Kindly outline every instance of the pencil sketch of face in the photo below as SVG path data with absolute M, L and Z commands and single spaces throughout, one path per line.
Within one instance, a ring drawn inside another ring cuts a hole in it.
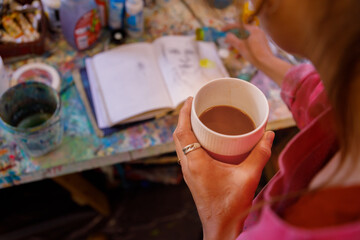
M 199 69 L 199 61 L 198 57 L 196 53 L 196 47 L 193 41 L 190 40 L 184 44 L 179 43 L 175 41 L 167 42 L 164 46 L 164 55 L 166 59 L 169 63 L 176 71 L 182 75 L 191 74 L 196 73 Z

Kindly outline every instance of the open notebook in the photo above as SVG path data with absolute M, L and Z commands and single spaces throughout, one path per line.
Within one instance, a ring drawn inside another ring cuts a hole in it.
M 120 46 L 86 59 L 86 67 L 97 123 L 100 129 L 120 124 L 129 123 L 151 118 L 168 111 L 178 108 L 188 96 L 193 96 L 202 85 L 211 80 L 222 77 L 228 77 L 227 71 L 218 55 L 216 45 L 211 42 L 196 42 L 193 36 L 163 36 L 151 43 L 133 43 Z

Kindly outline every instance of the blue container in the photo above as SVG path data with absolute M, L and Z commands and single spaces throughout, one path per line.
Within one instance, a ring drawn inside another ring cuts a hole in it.
M 129 36 L 132 37 L 139 37 L 143 34 L 144 28 L 144 12 L 143 14 L 144 6 L 144 2 L 141 0 L 126 0 L 125 4 L 126 16 L 126 30 Z
M 110 0 L 109 5 L 109 27 L 112 29 L 116 29 L 116 30 L 124 28 L 123 27 L 124 16 L 125 8 L 125 0 Z

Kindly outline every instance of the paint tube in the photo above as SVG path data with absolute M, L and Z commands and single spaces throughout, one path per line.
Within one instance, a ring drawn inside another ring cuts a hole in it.
M 33 41 L 39 38 L 40 36 L 40 35 L 32 26 L 24 16 L 23 14 L 19 13 L 20 14 L 16 14 L 16 19 L 19 24 L 20 24 L 21 28 L 23 31 L 25 35 L 29 41 Z
M 125 0 L 110 0 L 109 7 L 109 27 L 114 30 L 123 28 L 124 9 L 124 6 Z

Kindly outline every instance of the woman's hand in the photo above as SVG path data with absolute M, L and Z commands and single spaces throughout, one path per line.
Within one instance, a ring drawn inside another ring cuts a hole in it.
M 266 35 L 259 27 L 251 25 L 245 25 L 245 29 L 250 33 L 249 37 L 246 39 L 240 39 L 234 34 L 230 32 L 226 35 L 225 41 L 230 45 L 237 50 L 240 55 L 241 55 L 252 64 L 257 68 L 261 68 L 261 65 L 264 60 L 269 59 L 275 57 L 270 48 L 268 40 Z M 239 28 L 239 25 L 235 24 L 233 25 L 229 25 L 224 28 L 225 32 L 230 29 Z
M 240 39 L 232 33 L 228 33 L 225 40 L 231 46 L 237 50 L 240 55 L 265 74 L 274 81 L 280 86 L 288 70 L 293 66 L 287 62 L 280 59 L 274 55 L 269 46 L 269 41 L 265 33 L 259 27 L 251 25 L 245 25 L 245 29 L 251 33 L 247 39 Z M 227 30 L 240 27 L 239 25 L 229 25 L 224 29 Z
M 193 133 L 191 128 L 190 117 L 192 98 L 188 98 L 180 112 L 178 124 L 173 136 L 176 146 L 176 151 L 178 156 L 181 161 L 181 166 L 184 178 L 191 192 L 197 208 L 203 227 L 204 239 L 234 239 L 238 236 L 242 229 L 243 223 L 246 217 L 243 213 L 250 208 L 253 198 L 261 176 L 262 171 L 271 154 L 271 148 L 274 136 L 274 132 L 266 132 L 263 137 L 250 154 L 247 159 L 238 165 L 231 165 L 220 162 L 210 157 L 204 149 L 200 148 L 190 152 L 185 156 L 182 151 L 183 147 L 198 141 Z

